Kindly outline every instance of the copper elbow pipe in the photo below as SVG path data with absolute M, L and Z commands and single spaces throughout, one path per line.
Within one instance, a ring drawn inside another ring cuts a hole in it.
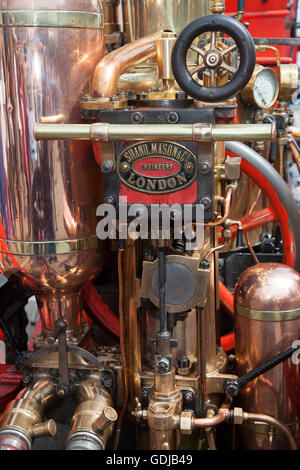
M 205 428 L 214 427 L 226 421 L 230 418 L 231 414 L 229 410 L 230 406 L 231 406 L 232 400 L 231 398 L 227 398 L 224 403 L 223 403 L 219 409 L 217 414 L 215 416 L 203 418 L 194 418 L 193 421 L 192 425 L 194 429 L 197 428 Z
M 157 32 L 157 33 L 147 36 L 126 45 L 118 49 L 113 51 L 104 57 L 97 65 L 94 73 L 92 87 L 92 95 L 98 97 L 111 97 L 117 93 L 117 83 L 118 79 L 123 72 L 132 66 L 136 65 L 156 55 L 157 51 L 157 40 L 161 38 L 161 33 Z
M 210 222 L 204 225 L 211 227 L 215 227 L 221 225 L 228 219 L 229 215 L 232 198 L 233 193 L 235 189 L 233 185 L 228 185 L 225 200 L 224 215 L 218 219 L 214 222 Z
M 229 415 L 229 413 L 227 409 L 226 412 L 220 412 L 214 416 L 210 418 L 195 418 L 193 421 L 193 427 L 195 428 L 199 428 L 214 427 L 222 423 L 226 420 Z
M 278 429 L 284 433 L 289 441 L 291 449 L 294 450 L 298 450 L 296 442 L 292 434 L 287 426 L 282 423 L 282 422 L 275 418 L 267 415 L 262 414 L 250 413 L 244 413 L 244 417 L 245 421 L 251 421 L 262 422 L 270 425 Z

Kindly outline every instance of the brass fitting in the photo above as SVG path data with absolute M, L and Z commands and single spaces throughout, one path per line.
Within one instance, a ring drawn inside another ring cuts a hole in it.
M 213 14 L 223 14 L 225 11 L 225 0 L 211 0 L 210 13 Z
M 99 378 L 92 378 L 83 382 L 78 386 L 77 393 L 77 398 L 79 403 L 71 422 L 71 430 L 67 441 L 66 450 L 104 450 L 107 442 L 112 433 L 114 425 L 118 417 L 117 413 L 112 406 L 112 398 L 102 385 Z
M 176 449 L 176 429 L 179 429 L 179 417 L 182 410 L 182 393 L 176 388 L 175 381 L 175 369 L 173 368 L 169 372 L 161 374 L 162 373 L 155 372 L 154 385 L 150 393 L 148 410 L 147 415 L 147 421 L 149 429 L 149 433 L 150 449 L 157 450 L 172 450 Z
M 56 391 L 54 383 L 49 380 L 40 380 L 21 391 L 15 400 L 10 403 L 1 417 L 0 422 L 0 450 L 31 450 L 32 442 L 34 437 L 49 436 L 54 436 L 56 433 L 56 425 L 55 421 L 51 419 L 45 422 L 43 421 L 44 417 L 44 412 L 47 408 L 54 400 L 56 395 Z

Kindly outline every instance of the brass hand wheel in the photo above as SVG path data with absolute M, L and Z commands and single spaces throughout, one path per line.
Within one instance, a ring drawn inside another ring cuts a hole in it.
M 173 49 L 172 58 L 172 65 L 174 77 L 182 89 L 190 96 L 198 100 L 206 102 L 215 102 L 222 101 L 234 95 L 244 88 L 252 76 L 256 61 L 256 51 L 253 39 L 247 29 L 238 21 L 233 18 L 222 15 L 210 15 L 193 20 L 180 34 Z M 187 65 L 187 55 L 190 50 L 197 53 L 197 65 L 190 70 Z M 228 80 L 226 84 L 217 87 L 217 77 L 228 72 Z M 230 54 L 236 50 L 239 54 L 239 65 L 230 64 Z M 210 39 L 194 44 L 195 39 L 205 33 L 209 33 Z M 204 86 L 204 82 L 198 79 L 205 74 L 209 79 L 210 86 Z M 204 47 L 201 47 L 201 42 L 206 42 Z

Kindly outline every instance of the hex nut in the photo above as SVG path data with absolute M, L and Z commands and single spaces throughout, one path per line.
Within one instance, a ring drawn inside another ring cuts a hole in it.
M 243 409 L 238 407 L 235 407 L 233 411 L 233 420 L 234 424 L 240 425 L 243 424 L 244 418 L 243 413 Z
M 180 415 L 180 430 L 182 434 L 191 435 L 193 431 L 193 425 L 192 427 L 193 421 L 193 412 L 191 411 L 182 411 Z

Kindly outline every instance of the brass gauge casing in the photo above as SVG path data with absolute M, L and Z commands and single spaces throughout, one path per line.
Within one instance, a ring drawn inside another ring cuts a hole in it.
M 279 101 L 293 101 L 292 96 L 293 94 L 298 88 L 299 73 L 297 64 L 284 64 L 280 66 L 280 82 Z
M 246 104 L 251 104 L 258 108 L 265 109 L 272 107 L 278 98 L 279 90 L 279 81 L 275 72 L 270 68 L 264 67 L 260 65 L 256 65 L 254 71 L 250 80 L 244 89 L 240 93 L 242 101 Z M 272 88 L 267 89 L 268 93 L 272 92 L 272 96 L 264 98 L 263 92 L 259 90 L 259 83 L 264 75 L 270 80 L 270 85 Z M 262 96 L 260 101 L 258 93 Z

